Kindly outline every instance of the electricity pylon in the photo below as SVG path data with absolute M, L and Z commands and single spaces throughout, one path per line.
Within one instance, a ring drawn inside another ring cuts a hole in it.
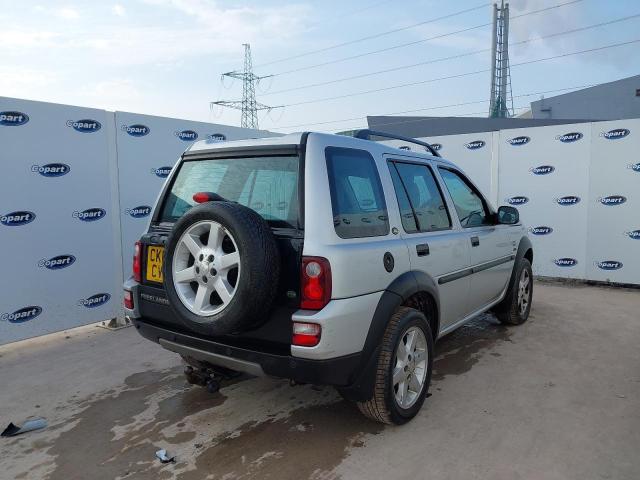
M 510 117 L 514 114 L 508 48 L 509 26 L 509 5 L 502 0 L 500 7 L 495 3 L 493 7 L 492 65 L 489 116 L 493 118 L 504 117 Z
M 242 97 L 241 101 L 236 100 L 230 101 L 222 100 L 211 102 L 210 106 L 216 105 L 241 110 L 241 127 L 255 129 L 259 128 L 257 113 L 260 110 L 271 110 L 272 107 L 268 106 L 256 101 L 255 94 L 255 86 L 261 79 L 270 77 L 270 75 L 260 77 L 254 74 L 252 70 L 252 62 L 250 44 L 243 44 L 245 49 L 244 64 L 244 68 L 242 72 L 234 71 L 223 73 L 221 77 L 229 77 L 242 80 L 243 84 Z

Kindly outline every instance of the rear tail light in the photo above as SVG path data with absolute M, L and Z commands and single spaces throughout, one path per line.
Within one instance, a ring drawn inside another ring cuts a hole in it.
M 331 268 L 328 260 L 321 257 L 303 257 L 302 261 L 301 284 L 302 291 L 301 296 L 301 309 L 320 310 L 331 300 L 331 289 L 332 285 L 331 278 Z
M 132 292 L 128 290 L 124 290 L 124 306 L 126 309 L 133 310 L 134 308 L 134 304 Z
M 141 258 L 142 254 L 142 245 L 139 241 L 135 243 L 133 261 L 133 268 L 132 266 L 134 280 L 141 283 L 142 262 Z
M 313 323 L 293 322 L 293 333 L 292 344 L 298 346 L 312 347 L 317 345 L 319 343 L 321 335 L 321 326 Z

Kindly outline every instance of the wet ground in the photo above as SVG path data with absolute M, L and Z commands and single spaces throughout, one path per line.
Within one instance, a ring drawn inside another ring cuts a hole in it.
M 115 479 L 352 479 L 392 478 L 431 479 L 640 479 L 640 291 L 537 283 L 531 320 L 521 327 L 504 328 L 488 314 L 439 341 L 430 396 L 418 417 L 404 427 L 387 427 L 368 421 L 330 388 L 306 386 L 290 387 L 285 380 L 242 377 L 227 385 L 214 395 L 185 383 L 178 357 L 139 337 L 133 328 L 110 332 L 93 326 L 0 348 L 0 421 L 4 424 L 39 415 L 50 421 L 47 429 L 0 441 L 0 479 L 86 480 Z M 176 463 L 161 464 L 153 455 L 161 447 L 176 455 Z

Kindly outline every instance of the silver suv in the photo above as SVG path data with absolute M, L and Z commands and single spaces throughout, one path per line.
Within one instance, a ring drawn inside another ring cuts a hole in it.
M 365 415 L 380 422 L 402 424 L 414 417 L 422 406 L 430 384 L 435 341 L 490 308 L 504 324 L 515 325 L 526 322 L 531 306 L 533 249 L 515 208 L 503 205 L 496 212 L 473 183 L 454 164 L 443 159 L 426 143 L 364 130 L 348 136 L 313 133 L 293 134 L 276 138 L 217 143 L 204 141 L 193 144 L 181 157 L 168 178 L 156 204 L 148 230 L 136 244 L 132 278 L 125 283 L 125 310 L 143 336 L 184 357 L 187 380 L 216 392 L 221 380 L 242 372 L 286 378 L 292 382 L 334 385 L 345 399 L 356 402 Z M 397 138 L 418 144 L 425 153 L 397 149 L 369 139 Z

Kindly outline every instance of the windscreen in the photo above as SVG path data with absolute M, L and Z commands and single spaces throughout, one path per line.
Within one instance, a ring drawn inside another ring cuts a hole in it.
M 297 156 L 266 156 L 224 159 L 196 160 L 183 162 L 174 180 L 163 207 L 160 222 L 174 222 L 195 204 L 193 194 L 199 192 L 214 192 L 229 201 L 237 202 L 254 210 L 273 226 L 280 227 L 297 227 L 298 213 L 298 176 L 299 160 Z

